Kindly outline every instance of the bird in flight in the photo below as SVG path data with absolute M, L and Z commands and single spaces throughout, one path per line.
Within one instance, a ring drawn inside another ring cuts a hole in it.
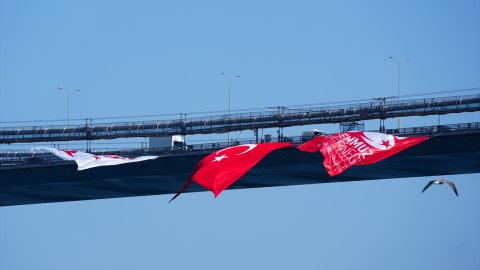
M 421 193 L 422 193 L 426 190 L 433 184 L 441 185 L 446 184 L 451 188 L 458 198 L 458 193 L 456 187 L 453 182 L 443 179 L 436 179 L 438 180 L 433 180 L 428 183 L 423 189 Z

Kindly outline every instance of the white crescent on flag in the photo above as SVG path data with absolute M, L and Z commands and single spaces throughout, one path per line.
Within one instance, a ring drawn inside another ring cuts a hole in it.
M 243 147 L 247 147 L 248 148 L 244 151 L 236 154 L 237 155 L 241 155 L 246 153 L 250 151 L 256 147 L 258 145 L 256 144 L 242 144 L 244 145 L 233 146 L 222 149 L 216 152 L 216 156 L 217 155 L 222 152 L 226 150 L 237 148 Z
M 371 146 L 377 149 L 384 150 L 390 149 L 390 148 L 394 147 L 395 143 L 395 139 L 393 135 L 389 135 L 381 133 L 371 132 L 363 132 L 363 136 L 361 136 L 364 141 Z

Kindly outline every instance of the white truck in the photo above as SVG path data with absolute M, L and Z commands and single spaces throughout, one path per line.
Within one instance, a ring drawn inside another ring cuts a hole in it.
M 174 136 L 162 137 L 150 137 L 149 140 L 149 148 L 153 150 L 173 150 L 180 149 L 185 146 L 185 142 L 183 137 L 180 135 L 172 135 Z
M 304 142 L 313 139 L 313 137 L 325 134 L 321 131 L 317 129 L 312 129 L 314 130 L 306 131 L 302 132 L 302 141 Z

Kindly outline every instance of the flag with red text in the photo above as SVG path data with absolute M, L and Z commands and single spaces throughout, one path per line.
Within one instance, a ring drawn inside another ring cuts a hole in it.
M 30 150 L 36 152 L 49 152 L 65 160 L 72 160 L 76 162 L 78 166 L 78 170 L 83 170 L 96 167 L 103 166 L 109 166 L 122 164 L 142 161 L 154 159 L 158 158 L 158 156 L 144 156 L 132 158 L 125 157 L 114 155 L 96 155 L 88 153 L 72 150 L 59 150 L 54 148 L 46 147 L 35 147 Z
M 329 136 L 319 136 L 303 144 L 298 147 L 301 151 L 310 152 L 320 151 L 324 157 L 324 165 L 330 176 L 334 176 L 340 174 L 352 165 L 363 165 L 375 163 L 428 139 L 430 137 L 401 137 L 380 133 L 372 132 L 350 131 L 352 132 L 341 133 Z
M 195 167 L 191 178 L 184 188 L 171 199 L 170 202 L 187 189 L 192 182 L 196 182 L 205 188 L 213 192 L 216 197 L 223 191 L 231 185 L 246 173 L 262 159 L 271 152 L 278 149 L 293 146 L 293 144 L 289 143 L 273 142 L 275 143 L 247 144 L 239 145 L 225 148 L 212 153 L 201 160 Z

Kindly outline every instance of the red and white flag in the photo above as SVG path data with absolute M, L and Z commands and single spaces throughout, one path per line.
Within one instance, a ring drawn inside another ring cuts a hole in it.
M 46 147 L 35 147 L 30 150 L 36 152 L 49 152 L 65 160 L 72 160 L 76 162 L 78 166 L 78 171 L 96 167 L 103 166 L 109 166 L 142 161 L 154 159 L 158 158 L 158 156 L 145 156 L 130 158 L 114 155 L 95 155 L 88 153 L 72 150 L 59 150 L 54 148 Z
M 181 191 L 176 194 L 170 201 L 174 200 L 177 196 L 184 192 L 192 182 L 196 182 L 205 188 L 213 192 L 216 197 L 223 191 L 231 185 L 247 172 L 269 153 L 277 149 L 294 146 L 290 143 L 273 142 L 275 143 L 246 144 L 224 148 L 209 155 L 202 159 L 195 167 L 190 180 L 186 184 Z
M 320 151 L 324 157 L 324 165 L 330 176 L 334 176 L 340 174 L 352 165 L 363 165 L 375 163 L 428 139 L 430 137 L 401 137 L 380 133 L 372 132 L 350 131 L 352 132 L 341 133 L 329 136 L 319 136 L 303 144 L 298 147 L 301 151 L 310 152 Z

